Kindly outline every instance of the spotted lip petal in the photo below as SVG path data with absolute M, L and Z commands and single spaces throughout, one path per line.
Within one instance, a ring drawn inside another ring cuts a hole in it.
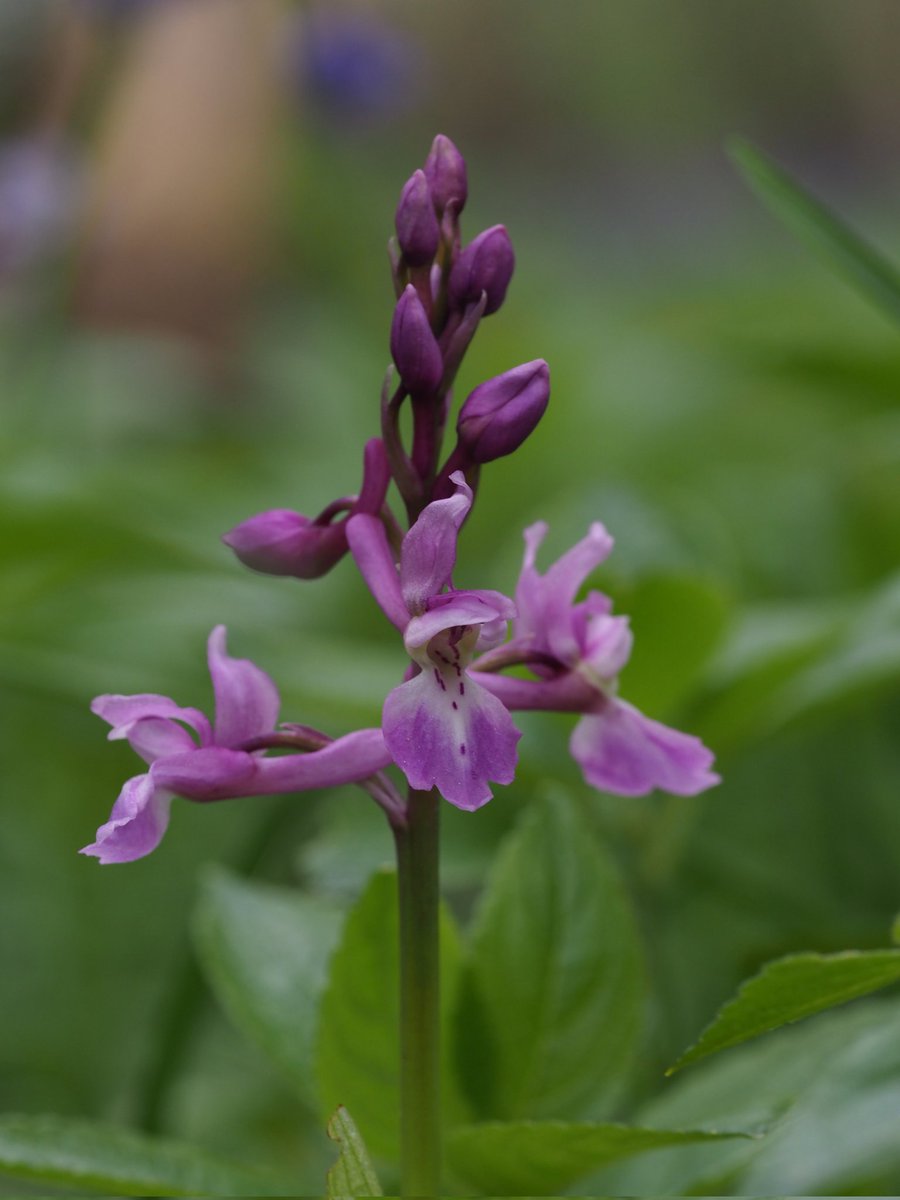
M 504 704 L 470 679 L 444 680 L 436 669 L 421 674 L 391 691 L 385 703 L 383 717 L 384 735 L 388 750 L 414 789 L 426 790 L 436 787 L 444 798 L 459 808 L 474 811 L 493 797 L 488 781 L 507 785 L 514 777 L 517 758 L 516 745 L 520 736 Z
M 214 741 L 216 746 L 231 747 L 275 729 L 280 703 L 277 688 L 268 675 L 249 660 L 231 658 L 226 651 L 226 631 L 224 626 L 217 626 L 211 633 L 208 643 L 208 662 L 214 690 L 216 711 L 214 729 Z
M 597 711 L 585 714 L 574 728 L 570 743 L 571 753 L 582 768 L 586 781 L 598 789 L 628 796 L 641 796 L 658 789 L 679 795 L 695 795 L 720 782 L 720 777 L 710 769 L 715 758 L 699 738 L 674 730 L 645 716 L 632 706 L 618 699 L 607 699 Z

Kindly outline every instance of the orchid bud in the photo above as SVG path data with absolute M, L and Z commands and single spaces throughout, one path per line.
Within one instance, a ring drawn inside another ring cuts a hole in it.
M 357 513 L 380 514 L 390 482 L 390 468 L 382 439 L 372 438 L 365 444 L 363 456 L 363 479 L 358 496 L 343 497 L 332 502 L 314 520 L 290 510 L 281 509 L 269 510 L 248 519 L 223 536 L 223 540 L 235 553 L 239 560 L 252 569 L 267 574 L 313 580 L 325 574 L 347 553 L 346 523 L 350 515 Z
M 246 520 L 224 535 L 222 540 L 233 550 L 240 561 L 252 569 L 266 574 L 311 579 L 324 575 L 336 564 L 347 550 L 346 532 L 342 523 L 321 525 L 298 513 L 282 508 L 261 513 Z
M 390 338 L 391 353 L 404 387 L 413 395 L 428 394 L 436 389 L 443 375 L 443 362 L 439 347 L 431 328 L 427 314 L 414 286 L 410 284 L 405 289 L 396 306 L 392 323 Z
M 435 137 L 424 167 L 424 173 L 430 187 L 431 197 L 436 211 L 440 215 L 451 202 L 455 202 L 455 209 L 457 216 L 464 207 L 467 197 L 467 172 L 465 160 L 453 142 L 444 135 L 440 134 Z
M 449 296 L 452 304 L 459 308 L 478 301 L 483 291 L 487 296 L 485 316 L 495 312 L 502 305 L 515 266 L 515 257 L 511 242 L 504 226 L 496 225 L 480 234 L 462 250 L 451 272 L 449 282 Z
M 406 262 L 410 267 L 419 267 L 430 263 L 436 255 L 440 239 L 440 232 L 429 186 L 423 171 L 417 169 L 402 190 L 396 212 L 395 219 L 398 241 Z
M 485 463 L 513 453 L 534 430 L 546 409 L 550 393 L 549 370 L 545 360 L 536 360 L 519 366 L 483 383 L 473 390 L 461 408 L 457 423 L 458 441 L 472 462 Z

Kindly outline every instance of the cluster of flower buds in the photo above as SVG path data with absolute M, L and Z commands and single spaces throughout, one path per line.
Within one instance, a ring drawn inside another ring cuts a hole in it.
M 613 614 L 612 600 L 595 590 L 578 599 L 590 573 L 612 551 L 612 539 L 600 523 L 542 574 L 535 563 L 547 527 L 541 522 L 526 528 L 523 565 L 513 599 L 493 590 L 460 590 L 452 583 L 460 532 L 471 509 L 481 467 L 516 450 L 537 426 L 549 402 L 549 371 L 543 359 L 524 363 L 478 385 L 458 409 L 455 447 L 442 459 L 454 376 L 481 319 L 501 307 L 513 272 L 514 254 L 505 228 L 494 225 L 463 247 L 458 222 L 468 194 L 465 162 L 449 138 L 438 136 L 425 163 L 402 188 L 391 251 L 396 300 L 389 338 L 393 362 L 382 392 L 382 436 L 366 443 L 360 494 L 336 499 L 313 519 L 285 509 L 270 510 L 243 522 L 224 537 L 242 562 L 258 571 L 310 580 L 329 571 L 349 550 L 373 597 L 402 639 L 405 658 L 402 680 L 385 698 L 379 727 L 358 730 L 336 740 L 305 725 L 277 723 L 278 693 L 272 680 L 252 663 L 227 655 L 224 628 L 215 630 L 208 644 L 215 719 L 161 696 L 100 696 L 93 708 L 150 766 L 124 786 L 107 823 L 86 851 L 104 862 L 128 861 L 151 851 L 163 835 L 173 794 L 202 801 L 352 783 L 361 785 L 400 828 L 409 811 L 386 768 L 396 768 L 414 791 L 434 788 L 459 809 L 475 810 L 492 797 L 491 783 L 509 784 L 515 773 L 519 735 L 511 714 L 518 709 L 578 713 L 569 748 L 589 785 L 623 795 L 642 795 L 655 788 L 692 795 L 716 783 L 711 754 L 699 740 L 653 721 L 618 697 L 618 676 L 630 655 L 632 640 L 627 618 Z M 409 528 L 403 532 L 386 499 L 391 478 L 405 504 Z M 412 445 L 406 449 L 398 416 L 408 401 L 412 416 Z
M 528 363 L 480 385 L 461 408 L 457 444 L 444 464 L 440 464 L 441 444 L 451 402 L 451 388 L 461 362 L 482 318 L 497 311 L 503 304 L 516 261 L 506 227 L 495 224 L 463 247 L 459 220 L 468 195 L 466 164 L 449 138 L 437 136 L 422 169 L 416 170 L 402 189 L 395 216 L 396 238 L 389 245 L 397 301 L 391 327 L 390 347 L 397 378 L 390 371 L 383 391 L 382 432 L 394 475 L 412 520 L 431 498 L 448 495 L 450 474 L 460 469 L 475 488 L 480 464 L 513 452 L 535 428 L 549 400 L 549 372 L 544 362 Z M 413 410 L 413 444 L 409 454 L 401 444 L 398 413 L 408 397 Z

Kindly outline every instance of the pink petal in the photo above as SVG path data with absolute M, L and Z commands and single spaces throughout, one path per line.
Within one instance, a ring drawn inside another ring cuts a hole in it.
M 150 765 L 159 758 L 191 751 L 198 748 L 192 737 L 183 727 L 168 719 L 149 717 L 112 730 L 109 736 L 111 740 L 126 738 L 134 751 Z
M 219 800 L 259 794 L 259 789 L 254 789 L 257 759 L 250 753 L 217 746 L 213 746 L 171 756 L 155 762 L 150 775 L 160 788 L 192 800 L 203 801 Z
M 129 862 L 147 855 L 159 845 L 167 827 L 172 796 L 155 785 L 150 775 L 144 774 L 127 781 L 115 803 L 108 822 L 98 829 L 95 842 L 83 848 L 80 853 L 98 858 L 101 864 Z
M 186 723 L 196 731 L 202 744 L 208 744 L 213 739 L 207 717 L 197 709 L 180 707 L 170 698 L 154 694 L 138 694 L 133 696 L 113 695 L 101 695 L 91 702 L 91 711 L 113 726 L 109 736 L 111 740 L 126 738 L 131 741 L 131 730 L 137 722 L 155 718 Z
M 582 768 L 586 781 L 598 789 L 628 796 L 643 795 L 656 788 L 679 795 L 694 795 L 720 782 L 720 777 L 710 770 L 714 757 L 698 738 L 672 729 L 646 717 L 631 705 L 616 699 L 609 699 L 599 711 L 584 715 L 575 727 L 570 742 L 570 751 Z
M 413 788 L 425 790 L 437 787 L 443 797 L 459 808 L 475 811 L 493 796 L 487 782 L 510 783 L 514 776 L 517 756 L 516 747 L 520 734 L 503 704 L 464 674 L 458 680 L 443 678 L 438 671 L 426 671 L 390 692 L 384 707 L 384 735 L 389 751 Z
M 260 794 L 269 794 L 303 791 L 359 782 L 390 765 L 392 761 L 381 728 L 369 728 L 351 732 L 315 752 L 254 759 L 255 769 L 254 791 Z
M 525 529 L 526 548 L 522 570 L 516 591 L 516 603 L 519 616 L 516 627 L 516 637 L 532 636 L 536 648 L 547 649 L 562 662 L 574 666 L 580 658 L 581 650 L 578 640 L 578 621 L 573 610 L 574 599 L 588 575 L 612 552 L 613 540 L 601 523 L 592 524 L 588 534 L 556 561 L 542 577 L 535 568 L 537 551 L 547 531 L 546 523 L 540 522 Z
M 161 787 L 192 800 L 207 801 L 310 790 L 360 781 L 389 765 L 392 760 L 380 729 L 363 729 L 339 738 L 319 751 L 260 757 L 246 752 L 217 747 L 212 747 L 158 761 L 153 767 L 152 776 Z
M 629 659 L 633 644 L 633 636 L 628 618 L 599 615 L 589 617 L 581 640 L 583 648 L 583 664 L 599 682 L 611 680 L 618 675 Z
M 459 530 L 472 504 L 473 495 L 461 472 L 455 472 L 450 477 L 458 489 L 454 495 L 446 499 L 434 501 L 427 506 L 404 538 L 401 554 L 400 576 L 403 598 L 409 612 L 418 613 L 424 610 L 429 598 L 437 594 L 449 583 L 455 563 Z
M 409 620 L 404 639 L 408 652 L 412 653 L 424 646 L 438 633 L 459 626 L 482 625 L 500 620 L 505 621 L 515 616 L 515 607 L 510 599 L 494 590 L 450 592 L 433 598 L 428 611 Z
M 218 626 L 212 631 L 208 643 L 208 662 L 214 690 L 216 711 L 214 733 L 215 744 L 219 746 L 235 746 L 244 741 L 272 731 L 276 725 L 280 703 L 276 686 L 267 674 L 248 660 L 231 658 L 226 651 L 226 631 L 224 626 Z
M 409 619 L 409 614 L 401 592 L 398 572 L 383 523 L 380 518 L 366 514 L 352 516 L 347 524 L 348 541 L 356 564 L 371 592 L 387 617 L 399 630 L 404 630 Z

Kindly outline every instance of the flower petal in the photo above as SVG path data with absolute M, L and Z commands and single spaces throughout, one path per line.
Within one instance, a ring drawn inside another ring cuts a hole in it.
M 126 738 L 134 751 L 149 764 L 162 757 L 183 753 L 198 749 L 192 737 L 184 727 L 168 719 L 152 717 L 147 717 L 115 729 L 108 735 L 111 740 Z
M 615 543 L 601 523 L 592 524 L 587 535 L 555 562 L 543 576 L 537 572 L 534 565 L 538 548 L 547 530 L 545 523 L 538 523 L 525 530 L 526 549 L 522 570 L 516 591 L 516 603 L 519 615 L 516 627 L 516 637 L 531 636 L 537 649 L 547 649 L 563 663 L 574 667 L 582 653 L 578 641 L 578 624 L 573 615 L 573 602 L 579 589 L 591 571 L 607 558 Z
M 108 736 L 110 740 L 125 738 L 131 741 L 131 730 L 136 722 L 156 718 L 187 723 L 198 734 L 201 744 L 209 744 L 213 738 L 207 717 L 197 709 L 180 707 L 170 698 L 154 694 L 138 694 L 133 696 L 115 695 L 101 695 L 91 702 L 91 711 L 113 726 Z M 131 742 L 139 754 L 143 752 Z
M 224 626 L 218 626 L 212 631 L 208 643 L 208 659 L 215 697 L 215 710 L 214 743 L 219 746 L 235 746 L 244 741 L 275 729 L 280 703 L 277 688 L 268 675 L 248 660 L 231 658 L 226 651 L 226 631 Z
M 254 787 L 260 794 L 270 794 L 303 791 L 360 782 L 391 764 L 392 759 L 380 728 L 368 728 L 351 732 L 314 752 L 256 759 L 254 763 L 256 772 Z
M 461 809 L 476 810 L 493 796 L 487 782 L 510 783 L 514 776 L 517 756 L 516 745 L 520 735 L 503 703 L 464 675 L 454 689 L 436 672 L 426 671 L 390 692 L 384 707 L 384 735 L 389 751 L 413 788 L 427 790 L 436 786 L 444 798 Z
M 583 668 L 600 683 L 614 679 L 626 664 L 630 656 L 633 644 L 633 634 L 630 628 L 629 618 L 623 616 L 615 617 L 606 614 L 588 617 L 581 640 L 583 648 Z
M 159 785 L 176 794 L 201 802 L 309 790 L 360 781 L 389 765 L 392 761 L 380 729 L 363 729 L 339 738 L 318 751 L 265 757 L 221 747 L 211 747 L 157 761 L 151 774 Z
M 389 620 L 402 632 L 408 622 L 409 614 L 401 592 L 398 574 L 384 525 L 380 518 L 366 514 L 359 514 L 350 518 L 347 524 L 348 541 L 356 564 L 371 592 Z
M 432 502 L 425 508 L 404 538 L 401 554 L 400 577 L 403 598 L 410 613 L 419 613 L 424 610 L 429 599 L 438 593 L 449 583 L 456 560 L 457 541 L 460 528 L 472 505 L 473 495 L 461 471 L 451 474 L 451 479 L 458 489 L 453 496 Z
M 644 795 L 655 788 L 679 795 L 694 795 L 720 782 L 720 777 L 710 770 L 714 757 L 698 738 L 672 729 L 645 716 L 632 706 L 618 699 L 609 699 L 599 711 L 584 715 L 576 726 L 570 741 L 570 751 L 582 768 L 586 781 L 598 789 L 628 796 Z
M 115 803 L 108 822 L 98 829 L 95 842 L 83 848 L 80 853 L 98 858 L 101 864 L 129 862 L 147 855 L 158 846 L 167 828 L 172 795 L 156 785 L 150 775 L 144 774 L 127 781 Z
M 163 789 L 192 800 L 201 801 L 218 800 L 260 794 L 252 785 L 256 775 L 256 758 L 249 753 L 218 746 L 213 746 L 167 757 L 155 762 L 151 770 L 151 778 Z
M 406 629 L 404 640 L 407 649 L 410 654 L 424 646 L 438 633 L 455 627 L 478 625 L 511 619 L 515 614 L 515 606 L 509 598 L 498 592 L 487 590 L 449 592 L 433 598 L 428 610 L 421 615 L 410 619 Z

